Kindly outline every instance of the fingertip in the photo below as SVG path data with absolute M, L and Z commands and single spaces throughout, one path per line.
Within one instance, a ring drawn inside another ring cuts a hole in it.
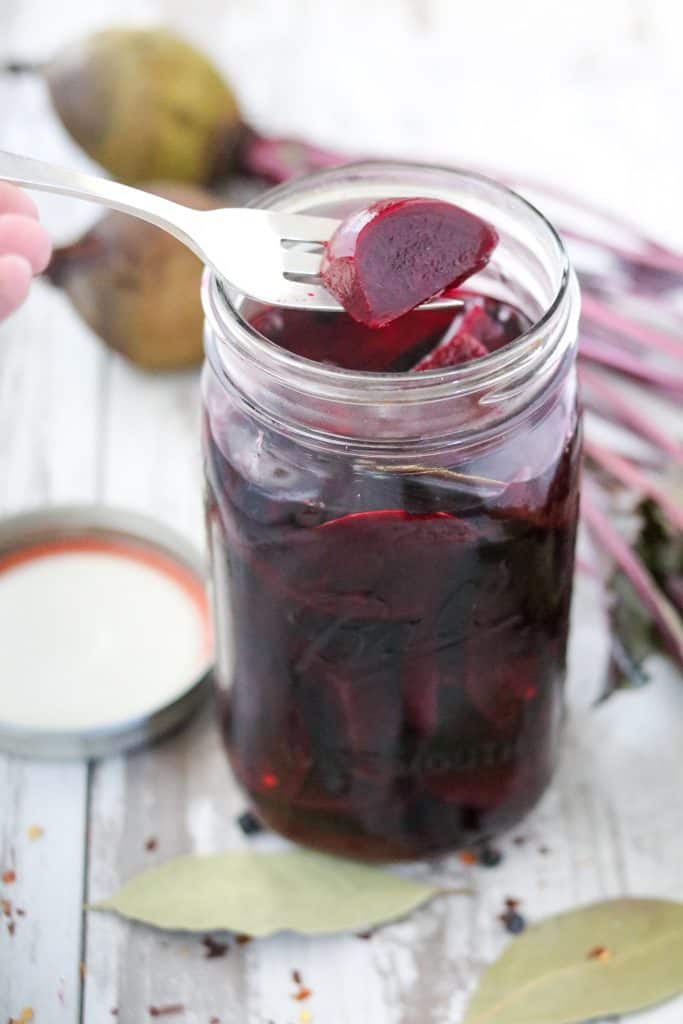
M 0 255 L 0 319 L 5 318 L 17 308 L 25 299 L 29 290 L 33 273 L 31 264 L 25 257 L 16 254 Z
M 35 220 L 24 215 L 7 213 L 0 216 L 0 255 L 17 254 L 24 257 L 30 264 L 34 274 L 42 273 L 48 264 L 51 256 L 51 245 L 49 237 L 42 226 Z
M 0 182 L 0 213 L 11 213 L 18 214 L 29 217 L 34 220 L 39 220 L 39 212 L 35 203 L 26 191 L 6 182 Z
M 29 261 L 32 267 L 34 275 L 43 273 L 50 262 L 52 255 L 52 245 L 50 237 L 42 226 L 37 225 L 38 231 L 34 233 L 34 238 L 31 244 L 31 248 L 29 256 Z

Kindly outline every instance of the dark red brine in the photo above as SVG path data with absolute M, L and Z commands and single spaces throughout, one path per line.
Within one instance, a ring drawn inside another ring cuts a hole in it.
M 205 375 L 205 468 L 218 653 L 217 666 L 220 722 L 233 769 L 261 821 L 285 836 L 321 850 L 373 861 L 415 858 L 472 846 L 516 824 L 540 797 L 549 782 L 558 753 L 577 516 L 580 436 L 571 352 L 530 400 L 512 407 L 509 421 L 488 428 L 487 402 L 465 394 L 459 406 L 482 429 L 465 438 L 454 417 L 452 441 L 433 425 L 436 393 L 415 421 L 441 440 L 430 447 L 420 438 L 404 441 L 401 459 L 384 454 L 386 447 L 352 440 L 365 413 L 350 402 L 327 403 L 319 428 L 311 416 L 295 425 L 261 406 L 278 386 L 264 373 L 261 390 L 248 397 L 236 363 L 233 382 L 210 351 Z M 333 369 L 393 373 L 397 382 L 429 379 L 422 371 L 482 366 L 531 328 L 531 318 L 512 303 L 482 295 L 472 286 L 462 310 L 415 311 L 376 331 L 341 315 L 258 309 L 247 317 L 260 334 L 288 352 Z M 325 434 L 331 416 L 338 416 L 340 437 L 348 430 L 349 445 Z M 370 414 L 381 433 L 383 420 L 377 407 Z

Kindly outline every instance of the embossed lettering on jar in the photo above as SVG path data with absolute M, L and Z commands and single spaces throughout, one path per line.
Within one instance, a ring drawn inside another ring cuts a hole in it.
M 254 325 L 293 331 L 286 311 L 266 312 L 225 292 L 209 275 L 205 281 L 207 361 L 203 379 L 207 516 L 212 562 L 220 720 L 233 770 L 264 822 L 299 843 L 372 861 L 414 858 L 473 844 L 515 824 L 535 804 L 550 780 L 558 750 L 577 516 L 580 431 L 574 368 L 579 300 L 577 287 L 558 236 L 540 214 L 520 198 L 486 179 L 437 168 L 392 164 L 367 164 L 325 173 L 267 193 L 259 205 L 281 210 L 341 214 L 388 196 L 432 196 L 468 208 L 495 226 L 501 240 L 487 269 L 466 286 L 491 300 L 488 307 L 527 326 L 520 337 L 487 356 L 456 367 L 415 373 L 354 372 L 302 358 L 268 340 Z M 309 355 L 316 324 L 298 313 L 301 343 L 288 346 Z

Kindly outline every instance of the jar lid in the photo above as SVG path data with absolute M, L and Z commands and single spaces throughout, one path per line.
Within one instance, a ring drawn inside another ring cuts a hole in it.
M 29 512 L 0 522 L 0 750 L 26 756 L 63 759 L 103 757 L 154 740 L 178 726 L 198 705 L 208 690 L 212 653 L 209 609 L 201 558 L 180 536 L 159 522 L 128 510 L 95 506 L 67 506 Z

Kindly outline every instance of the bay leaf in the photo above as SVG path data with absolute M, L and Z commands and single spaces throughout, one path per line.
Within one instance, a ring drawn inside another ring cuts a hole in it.
M 613 574 L 609 583 L 611 643 L 608 671 L 603 691 L 597 703 L 604 701 L 619 689 L 639 687 L 649 682 L 650 677 L 647 668 L 647 658 L 654 653 L 667 650 L 651 612 L 644 603 L 625 574 L 618 570 Z M 670 605 L 667 615 L 675 619 L 683 613 L 683 535 L 672 526 L 656 502 L 649 498 L 639 502 L 635 510 L 638 526 L 634 549 L 661 592 L 661 598 Z M 667 487 L 673 499 L 677 492 L 673 482 Z
M 611 601 L 609 614 L 611 630 L 610 654 L 606 682 L 598 703 L 602 702 L 618 690 L 639 688 L 651 681 L 646 666 L 647 657 L 659 649 L 659 637 L 651 616 L 636 593 L 630 581 L 622 572 L 616 572 L 610 581 Z
M 641 559 L 661 588 L 677 608 L 683 615 L 683 603 L 680 590 L 680 582 L 683 578 L 683 534 L 671 526 L 661 509 L 652 499 L 646 499 L 640 503 L 638 510 L 641 518 L 641 527 L 636 546 Z M 683 501 L 683 485 L 677 480 L 677 486 L 670 485 L 673 500 L 680 506 Z
M 90 909 L 108 911 L 164 929 L 197 931 L 230 930 L 262 937 L 285 929 L 311 935 L 368 928 L 398 918 L 440 893 L 451 891 L 347 860 L 297 849 L 272 853 L 237 851 L 213 855 L 180 857 L 131 878 L 113 897 L 92 905 Z
M 683 903 L 652 899 L 622 898 L 600 902 L 557 915 L 527 929 L 506 948 L 500 958 L 485 971 L 467 1009 L 463 1024 L 574 1024 L 606 1016 L 633 1012 L 666 1000 L 683 990 Z

